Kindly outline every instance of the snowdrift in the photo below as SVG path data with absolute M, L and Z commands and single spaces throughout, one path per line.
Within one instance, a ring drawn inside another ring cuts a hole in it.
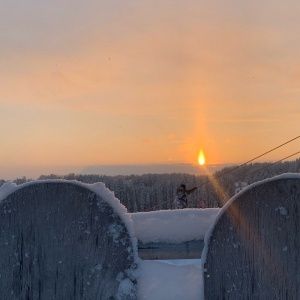
M 194 209 L 170 210 L 147 212 L 131 213 L 131 217 L 133 221 L 133 225 L 134 233 L 138 240 L 144 243 L 156 242 L 173 243 L 180 243 L 195 240 L 203 240 L 207 231 L 215 221 L 216 216 L 220 210 L 219 208 L 207 208 L 205 209 Z

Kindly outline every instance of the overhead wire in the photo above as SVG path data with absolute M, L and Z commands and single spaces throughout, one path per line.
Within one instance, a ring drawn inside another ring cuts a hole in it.
M 221 173 L 214 177 L 214 179 L 217 179 L 226 175 L 232 172 L 241 167 L 246 165 L 251 162 L 252 162 L 257 159 L 278 149 L 294 141 L 299 138 L 300 138 L 300 135 L 296 137 L 268 151 L 258 156 L 257 156 L 246 162 L 233 168 L 231 168 L 225 172 Z M 300 151 L 297 152 L 292 154 L 273 163 L 269 164 L 266 166 L 260 169 L 250 173 L 251 174 L 258 172 L 271 166 L 295 155 L 300 153 Z M 163 204 L 168 202 L 168 200 L 165 201 L 160 203 L 146 210 L 146 212 L 150 211 L 154 208 L 162 205 Z M 202 188 L 204 186 L 208 184 L 208 181 L 207 181 L 198 187 L 198 188 Z
M 256 173 L 264 169 L 266 169 L 277 163 L 281 162 L 282 161 L 298 154 L 300 154 L 300 151 L 297 152 L 292 154 L 277 161 L 267 165 L 268 166 L 265 166 L 257 170 L 251 172 L 247 175 L 251 175 Z
M 275 150 L 280 149 L 278 148 L 282 147 L 287 144 L 299 138 L 300 138 L 300 135 L 296 137 L 276 147 L 258 156 L 257 156 L 250 160 L 229 170 L 223 173 L 222 173 L 216 177 L 215 177 L 216 179 L 227 174 L 228 173 L 232 172 L 237 169 L 263 156 L 270 153 Z

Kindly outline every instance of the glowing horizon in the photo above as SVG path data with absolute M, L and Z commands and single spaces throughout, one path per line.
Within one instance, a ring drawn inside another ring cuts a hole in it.
M 300 114 L 299 107 L 300 92 L 298 70 L 300 46 L 296 39 L 299 35 L 300 21 L 296 12 L 300 4 L 293 0 L 288 4 L 275 0 L 271 8 L 267 3 L 241 2 L 237 0 L 227 3 L 171 1 L 142 3 L 134 0 L 125 3 L 90 1 L 86 3 L 75 0 L 71 10 L 63 3 L 47 0 L 38 2 L 31 0 L 18 6 L 6 0 L 0 11 L 0 53 L 2 60 L 0 71 L 0 122 L 2 126 L 0 154 L 1 169 L 50 166 L 110 164 L 195 163 L 200 147 L 205 150 L 206 163 L 212 164 L 244 162 L 298 135 Z M 265 161 L 275 161 L 300 149 L 298 141 L 265 157 Z

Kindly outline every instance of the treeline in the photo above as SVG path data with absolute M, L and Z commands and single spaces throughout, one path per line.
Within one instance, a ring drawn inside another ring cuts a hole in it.
M 206 207 L 220 207 L 235 194 L 235 182 L 245 182 L 249 184 L 284 173 L 300 173 L 300 159 L 297 160 L 288 162 L 282 162 L 274 164 L 270 163 L 254 163 L 239 167 L 234 166 L 225 168 L 217 172 L 210 176 L 202 175 L 194 175 L 181 173 L 165 174 L 151 174 L 139 175 L 117 176 L 96 175 L 70 174 L 62 176 L 53 174 L 49 175 L 41 175 L 38 180 L 55 179 L 76 180 L 87 183 L 103 182 L 127 208 L 129 212 L 135 212 L 168 209 L 172 209 L 177 187 L 184 182 L 189 189 L 197 185 L 198 189 L 189 196 L 189 207 L 197 208 L 200 207 L 200 201 L 203 201 Z M 19 184 L 32 180 L 25 177 L 14 179 L 15 184 Z M 0 185 L 6 182 L 1 180 Z

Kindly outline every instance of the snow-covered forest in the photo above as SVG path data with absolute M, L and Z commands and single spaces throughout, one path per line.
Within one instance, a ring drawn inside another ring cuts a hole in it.
M 280 162 L 275 164 L 269 163 L 253 163 L 244 165 L 240 167 L 234 166 L 225 168 L 211 175 L 194 175 L 181 173 L 165 174 L 153 174 L 118 176 L 70 174 L 62 176 L 53 174 L 49 175 L 41 175 L 38 180 L 51 179 L 57 179 L 76 180 L 87 183 L 103 182 L 115 195 L 128 210 L 130 212 L 139 212 L 166 209 L 172 209 L 176 190 L 180 184 L 185 183 L 188 189 L 197 185 L 197 190 L 189 196 L 189 207 L 194 208 L 200 207 L 200 201 L 203 201 L 206 207 L 222 207 L 235 193 L 235 182 L 245 182 L 249 184 L 268 178 L 285 173 L 300 173 L 300 158 L 294 161 Z M 19 184 L 32 180 L 25 177 L 14 179 L 15 183 Z M 0 180 L 0 186 L 6 181 Z

